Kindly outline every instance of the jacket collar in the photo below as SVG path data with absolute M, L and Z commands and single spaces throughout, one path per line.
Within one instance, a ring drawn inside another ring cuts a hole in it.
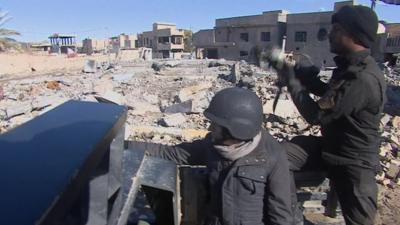
M 359 65 L 363 63 L 364 63 L 364 61 L 370 54 L 370 50 L 367 49 L 367 50 L 360 51 L 347 54 L 347 55 L 342 56 L 338 56 L 334 57 L 334 60 L 338 68 L 346 68 L 353 65 Z
M 256 148 L 250 153 L 247 155 L 239 159 L 235 162 L 236 166 L 247 165 L 263 164 L 266 162 L 267 158 L 267 151 L 265 151 L 266 141 L 265 135 L 266 135 L 265 130 L 262 130 L 262 136 L 260 141 Z

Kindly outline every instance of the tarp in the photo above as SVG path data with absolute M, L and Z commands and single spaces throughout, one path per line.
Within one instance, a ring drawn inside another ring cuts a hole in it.
M 379 0 L 387 4 L 389 4 L 400 5 L 400 0 Z

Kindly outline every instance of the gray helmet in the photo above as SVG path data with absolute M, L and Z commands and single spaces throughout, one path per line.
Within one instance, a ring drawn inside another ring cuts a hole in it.
M 253 138 L 260 132 L 263 119 L 263 110 L 261 101 L 255 93 L 247 89 L 235 87 L 231 88 L 227 88 L 217 93 L 212 99 L 208 108 L 204 112 L 205 117 L 217 124 L 228 129 L 231 135 L 235 138 L 241 140 L 248 140 Z

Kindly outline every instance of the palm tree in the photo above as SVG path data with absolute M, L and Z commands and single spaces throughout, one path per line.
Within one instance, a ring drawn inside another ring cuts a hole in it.
M 9 17 L 8 16 L 8 12 L 5 12 L 0 10 L 0 51 L 3 51 L 9 49 L 19 49 L 19 45 L 17 41 L 14 39 L 9 37 L 11 36 L 20 35 L 20 33 L 16 31 L 9 29 L 3 28 L 3 25 L 11 18 Z

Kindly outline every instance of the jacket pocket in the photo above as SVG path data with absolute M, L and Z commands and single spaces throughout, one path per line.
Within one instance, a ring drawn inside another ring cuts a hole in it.
M 266 173 L 264 168 L 251 166 L 241 166 L 239 167 L 238 167 L 236 175 L 239 182 L 242 188 L 246 190 L 251 194 L 255 194 L 258 192 L 264 192 L 265 185 L 266 181 Z

